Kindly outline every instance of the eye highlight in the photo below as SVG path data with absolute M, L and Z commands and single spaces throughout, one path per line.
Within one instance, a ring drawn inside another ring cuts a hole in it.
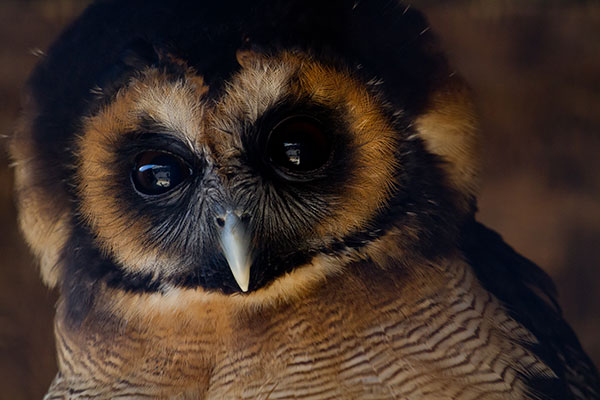
M 330 136 L 319 121 L 309 116 L 294 116 L 285 119 L 275 126 L 269 136 L 267 144 L 267 155 L 272 165 L 289 178 L 299 179 L 301 175 L 315 171 L 327 163 L 331 154 L 331 141 Z
M 131 178 L 136 190 L 143 194 L 150 195 L 159 195 L 170 191 L 192 175 L 193 172 L 189 165 L 179 157 L 170 153 L 159 151 L 147 151 L 137 155 L 134 167 L 131 173 Z

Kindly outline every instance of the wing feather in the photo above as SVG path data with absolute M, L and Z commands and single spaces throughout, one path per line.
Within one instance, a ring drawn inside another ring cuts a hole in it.
M 542 398 L 553 399 L 600 399 L 600 380 L 597 369 L 581 347 L 576 335 L 564 319 L 557 301 L 557 291 L 551 278 L 540 268 L 532 262 L 519 254 L 502 240 L 502 236 L 473 220 L 464 231 L 461 247 L 466 258 L 484 287 L 498 298 L 504 305 L 511 316 L 532 332 L 539 342 L 531 346 L 531 350 L 555 372 L 559 379 L 529 379 L 528 383 Z

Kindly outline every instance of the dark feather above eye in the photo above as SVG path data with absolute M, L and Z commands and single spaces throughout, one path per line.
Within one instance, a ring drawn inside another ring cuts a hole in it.
M 122 87 L 126 84 L 129 79 L 136 71 L 140 71 L 149 66 L 157 64 L 159 60 L 158 54 L 152 44 L 140 38 L 131 41 L 125 45 L 119 54 L 116 62 L 105 69 L 96 83 L 104 97 L 109 97 L 113 95 Z

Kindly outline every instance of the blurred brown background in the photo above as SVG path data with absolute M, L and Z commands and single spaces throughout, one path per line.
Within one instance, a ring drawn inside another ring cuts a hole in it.
M 600 154 L 600 3 L 596 1 L 518 0 L 452 1 L 416 0 L 412 3 L 425 11 L 457 68 L 471 82 L 481 114 L 484 139 L 484 168 L 479 219 L 500 232 L 512 246 L 547 270 L 557 283 L 566 317 L 578 333 L 584 347 L 596 362 L 600 364 Z M 12 193 L 12 177 L 6 152 L 0 144 L 0 399 L 40 399 L 55 373 L 54 347 L 51 322 L 56 295 L 43 287 L 37 275 L 35 264 L 17 230 Z M 32 53 L 46 49 L 61 29 L 80 12 L 88 1 L 64 0 L 0 0 L 0 138 L 10 135 L 19 114 L 20 89 L 37 59 Z

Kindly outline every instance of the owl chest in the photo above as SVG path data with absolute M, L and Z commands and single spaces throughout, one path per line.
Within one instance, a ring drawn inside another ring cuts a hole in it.
M 78 390 L 86 394 L 99 393 L 97 398 L 110 398 L 119 393 L 136 393 L 153 398 L 221 399 L 226 398 L 267 399 L 301 398 L 306 399 L 466 399 L 483 397 L 491 399 L 528 399 L 524 377 L 534 372 L 542 376 L 552 376 L 553 372 L 525 348 L 524 344 L 535 340 L 528 331 L 508 316 L 497 300 L 463 276 L 457 282 L 430 295 L 417 297 L 399 296 L 381 296 L 371 293 L 332 299 L 322 293 L 299 304 L 232 316 L 228 313 L 207 314 L 203 307 L 198 314 L 200 320 L 178 325 L 176 318 L 154 319 L 141 330 L 109 331 L 82 336 L 75 335 L 58 325 L 60 373 L 52 390 Z
M 382 319 L 381 314 L 357 319 L 355 314 L 324 310 L 319 317 L 312 315 L 286 315 L 288 323 L 278 322 L 255 335 L 248 331 L 237 337 L 237 345 L 231 343 L 215 357 L 215 364 L 210 376 L 206 398 L 282 399 L 286 398 L 309 399 L 467 399 L 483 396 L 492 399 L 527 399 L 527 390 L 521 374 L 524 364 L 544 368 L 541 363 L 489 324 L 488 314 L 499 311 L 494 304 L 485 304 L 471 298 L 451 312 L 426 301 L 421 312 L 407 318 L 396 305 L 389 303 Z M 501 323 L 508 323 L 508 317 L 498 315 Z

